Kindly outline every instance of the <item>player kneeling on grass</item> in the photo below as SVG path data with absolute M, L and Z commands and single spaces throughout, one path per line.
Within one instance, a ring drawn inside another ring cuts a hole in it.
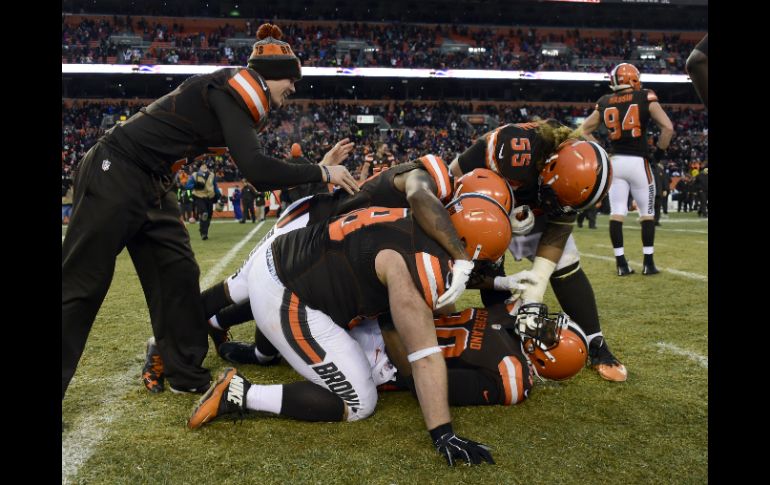
M 427 154 L 414 160 L 401 164 L 370 177 L 361 186 L 360 191 L 352 195 L 343 190 L 318 194 L 298 200 L 286 209 L 265 238 L 256 245 L 258 247 L 273 235 L 278 235 L 360 209 L 372 206 L 396 208 L 401 207 L 411 209 L 414 220 L 426 234 L 440 244 L 454 259 L 452 285 L 442 296 L 439 305 L 453 303 L 464 290 L 468 275 L 473 267 L 462 242 L 453 227 L 444 206 L 454 198 L 452 194 L 452 183 L 447 166 L 441 158 L 432 154 Z M 227 332 L 232 326 L 252 320 L 248 289 L 248 272 L 258 248 L 256 247 L 241 267 L 225 280 L 205 290 L 201 295 L 215 348 L 221 357 L 236 364 L 240 363 L 221 349 L 235 347 L 236 352 L 245 350 L 228 342 Z
M 381 172 L 362 183 L 361 191 L 351 196 L 340 189 L 332 194 L 319 194 L 296 202 L 286 209 L 264 240 L 268 240 L 271 234 L 282 234 L 353 210 L 371 206 L 402 207 L 411 209 L 414 219 L 429 236 L 440 244 L 454 259 L 450 289 L 444 292 L 436 306 L 442 307 L 454 302 L 464 290 L 474 264 L 466 253 L 464 244 L 460 239 L 451 223 L 444 204 L 464 193 L 480 193 L 494 199 L 505 209 L 513 225 L 518 222 L 511 215 L 514 203 L 513 190 L 502 177 L 488 170 L 478 168 L 455 183 L 463 186 L 463 191 L 452 196 L 452 183 L 446 166 L 440 157 L 429 154 L 418 159 Z M 224 281 L 204 291 L 202 296 L 211 326 L 218 328 L 210 334 L 225 336 L 231 327 L 253 320 L 248 294 L 248 269 L 252 263 L 256 248 L 240 269 Z M 247 364 L 263 365 L 278 362 L 277 351 L 257 329 L 253 343 L 231 341 L 224 338 L 215 339 L 215 348 L 223 359 L 236 365 Z M 148 354 L 146 368 L 153 368 L 152 354 Z
M 377 390 L 366 355 L 349 333 L 350 326 L 361 321 L 361 317 L 390 312 L 396 330 L 402 341 L 410 363 L 416 392 L 425 422 L 435 447 L 452 465 L 457 458 L 471 463 L 494 462 L 487 446 L 454 435 L 449 409 L 446 366 L 437 339 L 432 316 L 440 297 L 452 284 L 444 279 L 450 274 L 452 257 L 416 224 L 407 208 L 369 207 L 281 235 L 258 249 L 249 276 L 249 289 L 252 312 L 259 329 L 294 369 L 309 381 L 273 386 L 251 385 L 234 368 L 225 371 L 202 399 L 188 421 L 188 427 L 194 429 L 221 415 L 257 410 L 310 421 L 353 421 L 371 416 L 377 401 Z M 497 202 L 483 195 L 467 194 L 448 204 L 452 224 L 465 243 L 466 251 L 473 259 L 497 260 L 507 247 L 511 231 L 507 213 Z

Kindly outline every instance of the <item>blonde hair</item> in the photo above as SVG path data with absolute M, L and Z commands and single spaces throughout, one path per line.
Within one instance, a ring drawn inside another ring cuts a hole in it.
M 558 121 L 554 119 L 541 120 L 536 118 L 535 122 L 539 125 L 535 128 L 538 135 L 543 141 L 546 148 L 545 152 L 549 154 L 545 159 L 539 162 L 539 169 L 542 169 L 545 164 L 545 160 L 566 140 L 577 140 L 582 138 L 582 131 L 580 128 L 576 129 L 571 128 L 562 124 Z

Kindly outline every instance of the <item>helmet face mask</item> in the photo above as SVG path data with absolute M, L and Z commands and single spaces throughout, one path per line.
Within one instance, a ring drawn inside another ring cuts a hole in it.
M 556 318 L 556 326 L 559 330 L 557 344 L 543 349 L 535 339 L 523 340 L 522 347 L 537 375 L 542 378 L 559 381 L 568 379 L 579 373 L 585 365 L 587 357 L 587 339 L 583 331 L 565 313 L 560 313 Z
M 535 347 L 545 351 L 555 348 L 559 343 L 562 329 L 567 327 L 569 319 L 563 312 L 555 313 L 549 313 L 546 305 L 541 303 L 529 303 L 519 307 L 515 316 L 517 323 L 515 330 L 522 340 L 525 350 L 529 353 L 533 352 Z
M 574 214 L 576 211 L 570 206 L 562 206 L 559 201 L 558 196 L 550 185 L 541 183 L 538 193 L 538 204 L 548 216 L 553 217 Z

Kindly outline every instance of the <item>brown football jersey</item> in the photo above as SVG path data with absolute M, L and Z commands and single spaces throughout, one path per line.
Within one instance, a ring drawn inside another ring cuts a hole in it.
M 514 324 L 514 318 L 508 315 L 504 305 L 497 305 L 487 309 L 481 308 L 471 308 L 434 319 L 438 341 L 450 369 L 460 368 L 483 369 L 496 376 L 499 389 L 494 395 L 498 396 L 498 404 L 510 405 L 525 399 L 532 385 L 532 376 L 522 349 L 520 339 L 505 328 Z
M 285 286 L 299 297 L 299 302 L 328 314 L 338 325 L 348 328 L 356 323 L 359 317 L 377 315 L 389 309 L 387 288 L 379 281 L 375 269 L 375 258 L 381 250 L 390 249 L 400 253 L 404 258 L 415 286 L 431 310 L 435 309 L 437 299 L 446 291 L 452 258 L 440 245 L 424 233 L 406 208 L 368 207 L 284 234 L 276 238 L 271 246 L 277 274 Z
M 650 118 L 649 104 L 658 101 L 657 97 L 653 91 L 648 89 L 643 89 L 636 91 L 625 91 L 621 93 L 614 93 L 602 96 L 596 104 L 595 108 L 600 114 L 601 121 L 607 129 L 610 146 L 608 151 L 612 154 L 634 155 L 646 158 L 648 154 L 647 138 L 646 134 Z
M 500 175 L 508 181 L 515 193 L 517 205 L 525 204 L 536 205 L 539 182 L 539 171 L 538 167 L 550 153 L 552 149 L 537 133 L 535 123 L 504 124 L 479 138 L 470 148 L 458 156 L 460 167 L 463 173 L 467 173 L 477 168 L 487 168 Z

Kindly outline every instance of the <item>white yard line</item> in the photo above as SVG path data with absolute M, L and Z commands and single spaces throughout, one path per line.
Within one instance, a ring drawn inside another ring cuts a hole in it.
M 656 227 L 656 232 L 662 231 L 665 232 L 678 232 L 687 233 L 704 234 L 708 234 L 708 230 L 699 230 L 677 229 L 672 229 L 665 227 L 665 224 L 660 227 Z M 624 224 L 624 229 L 641 230 L 641 227 L 630 224 Z
M 707 275 L 683 271 L 671 268 L 662 267 L 658 267 L 658 269 L 675 275 L 700 281 L 708 281 Z M 615 262 L 615 258 L 613 257 L 604 256 L 581 252 L 580 255 L 586 257 L 606 261 Z M 629 260 L 629 265 L 641 268 L 643 264 Z
M 248 243 L 264 224 L 264 220 L 255 226 L 245 237 L 229 250 L 223 258 L 209 270 L 201 280 L 200 285 L 201 289 L 207 289 L 215 280 L 245 244 Z
M 83 416 L 69 425 L 67 431 L 62 434 L 62 484 L 70 483 L 77 474 L 80 468 L 93 455 L 109 432 L 111 424 L 121 417 L 126 407 L 120 405 L 126 394 L 136 386 L 139 375 L 138 369 L 133 364 L 125 373 L 108 376 L 109 385 L 101 388 L 107 392 L 100 394 L 101 404 L 95 411 Z M 244 245 L 250 241 L 263 225 L 264 221 L 258 224 L 240 241 L 227 252 L 223 258 L 209 270 L 201 280 L 200 288 L 205 288 L 211 285 Z M 138 359 L 144 358 L 142 354 Z
M 139 373 L 133 364 L 125 373 L 110 376 L 108 385 L 101 386 L 99 397 L 101 405 L 95 412 L 83 415 L 76 421 L 67 425 L 67 429 L 62 435 L 62 484 L 67 484 L 72 482 L 80 468 L 91 456 L 106 436 L 112 423 L 120 418 L 124 411 L 124 407 L 119 405 L 131 387 L 135 386 L 138 380 Z M 138 359 L 144 357 L 139 354 Z
M 593 248 L 609 249 L 613 249 L 614 248 L 610 245 L 600 244 L 592 244 L 594 245 L 590 245 L 592 249 Z M 669 247 L 670 245 L 665 243 L 661 243 L 657 241 L 655 243 L 655 247 Z
M 656 346 L 663 350 L 674 354 L 683 356 L 689 359 L 694 361 L 704 368 L 708 369 L 708 358 L 701 355 L 695 352 L 683 349 L 672 344 L 664 342 L 657 342 Z
M 709 218 L 690 219 L 686 219 L 664 218 L 660 219 L 661 224 L 667 224 L 698 223 L 707 223 Z

